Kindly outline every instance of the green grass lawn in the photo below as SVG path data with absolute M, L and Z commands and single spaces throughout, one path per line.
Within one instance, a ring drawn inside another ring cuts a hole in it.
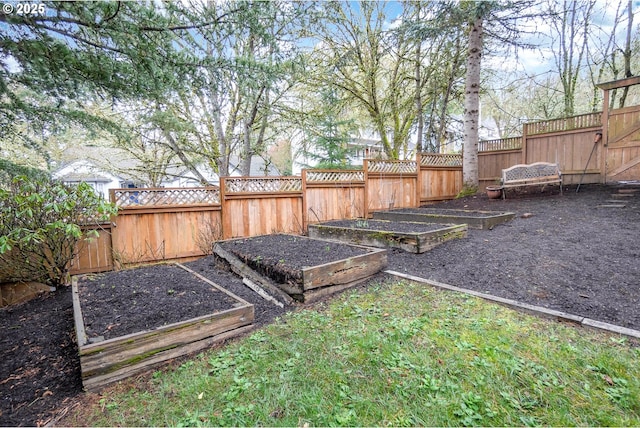
M 367 292 L 346 292 L 324 305 L 290 314 L 271 325 L 222 348 L 205 352 L 172 369 L 160 370 L 136 383 L 129 381 L 103 391 L 99 398 L 62 423 L 70 425 L 123 426 L 176 426 L 180 425 L 269 426 L 515 426 L 549 425 L 558 426 L 640 426 L 640 348 L 623 337 L 526 315 L 479 299 L 410 282 L 395 282 L 371 286 Z

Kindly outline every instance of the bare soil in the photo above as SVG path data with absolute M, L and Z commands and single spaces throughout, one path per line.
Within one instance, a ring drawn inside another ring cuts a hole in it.
M 109 339 L 156 328 L 166 325 L 233 308 L 237 301 L 186 270 L 176 265 L 158 265 L 92 275 L 84 275 L 78 279 L 78 291 L 87 336 L 89 340 L 97 338 Z
M 484 195 L 444 202 L 429 207 L 516 212 L 516 218 L 491 230 L 469 230 L 467 238 L 448 242 L 425 253 L 415 254 L 397 250 L 388 250 L 389 269 L 425 278 L 640 330 L 640 187 L 634 192 L 632 186 L 584 185 L 577 194 L 574 187 L 567 187 L 562 197 L 556 190 L 510 191 L 507 200 L 490 200 Z M 46 424 L 74 403 L 82 392 L 70 290 L 65 288 L 21 304 L 0 309 L 0 426 L 33 426 Z M 295 306 L 282 309 L 259 297 L 211 256 L 185 265 L 255 305 L 256 327 L 270 322 Z M 317 265 L 324 257 L 336 257 L 314 241 L 301 239 L 295 252 L 283 256 L 278 250 L 289 244 L 270 241 L 260 248 L 252 248 L 249 239 L 243 251 L 250 257 L 272 258 L 276 263 L 292 266 Z M 148 284 L 153 277 L 166 279 L 158 285 L 160 292 L 144 295 L 150 307 L 168 309 L 175 306 L 177 286 L 158 266 L 144 267 Z M 118 287 L 130 282 L 122 272 L 109 277 L 109 284 Z M 192 276 L 178 280 L 186 287 Z M 109 326 L 94 327 L 99 335 Z M 376 283 L 386 275 L 382 274 L 375 278 Z M 192 287 L 202 287 L 195 279 Z M 154 301 L 159 296 L 170 301 Z
M 243 239 L 224 241 L 220 244 L 224 249 L 232 253 L 251 268 L 279 283 L 292 283 L 301 284 L 303 280 L 302 275 L 302 268 L 310 267 L 345 259 L 366 253 L 368 249 L 341 243 L 324 241 L 319 244 L 317 240 L 302 236 L 283 234 L 273 234 Z

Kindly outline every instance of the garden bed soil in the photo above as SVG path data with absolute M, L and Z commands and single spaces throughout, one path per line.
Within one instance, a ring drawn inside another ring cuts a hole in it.
M 82 275 L 78 279 L 78 290 L 86 334 L 90 343 L 99 338 L 106 340 L 163 326 L 233 308 L 238 305 L 237 301 L 186 270 L 174 264 L 162 264 L 106 273 Z
M 402 221 L 415 222 L 438 223 L 465 224 L 470 228 L 481 229 L 490 229 L 499 224 L 512 220 L 515 215 L 513 212 L 505 212 L 468 209 L 439 208 L 427 207 L 421 207 L 419 208 L 405 208 L 383 211 L 377 211 L 372 214 L 374 219 L 380 219 L 399 222 Z
M 577 194 L 574 186 L 565 187 L 564 196 L 551 191 L 514 192 L 507 200 L 491 200 L 482 195 L 436 204 L 440 208 L 514 212 L 515 218 L 490 230 L 470 230 L 466 239 L 451 241 L 426 253 L 414 254 L 392 249 L 387 251 L 389 269 L 452 285 L 586 317 L 640 331 L 640 241 L 637 236 L 640 225 L 640 187 L 624 186 L 583 185 Z M 76 405 L 82 389 L 77 346 L 75 342 L 71 293 L 67 287 L 56 292 L 42 295 L 31 301 L 0 309 L 0 416 L 0 426 L 42 425 Z M 255 326 L 261 326 L 299 305 L 280 307 L 263 299 L 236 279 L 225 282 L 225 278 L 236 277 L 223 269 L 218 260 L 211 256 L 186 265 L 255 305 Z M 315 242 L 309 241 L 307 248 L 297 248 L 300 254 L 322 253 Z M 274 248 L 266 248 L 265 255 L 271 254 Z M 372 279 L 377 282 L 384 274 Z M 625 202 L 613 204 L 612 200 Z
M 370 219 L 360 220 L 338 220 L 309 225 L 308 232 L 310 237 L 381 248 L 396 248 L 413 253 L 421 253 L 427 251 L 452 239 L 459 239 L 467 236 L 467 224 L 448 224 L 417 222 L 381 220 Z
M 302 302 L 309 302 L 353 286 L 362 281 L 378 273 L 387 267 L 386 250 L 354 245 L 342 242 L 335 242 L 296 235 L 282 234 L 274 234 L 236 239 L 218 242 L 214 247 L 214 254 L 240 270 L 240 274 L 249 270 L 257 273 L 259 282 L 263 282 L 262 277 L 267 280 L 270 288 L 276 288 L 290 297 Z
M 366 254 L 369 252 L 366 248 L 312 239 L 302 236 L 283 234 L 274 234 L 219 242 L 220 246 L 237 257 L 251 268 L 279 283 L 301 283 L 303 279 L 303 269 Z

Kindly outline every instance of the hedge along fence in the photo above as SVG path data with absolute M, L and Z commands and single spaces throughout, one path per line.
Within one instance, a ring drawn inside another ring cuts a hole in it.
M 423 156 L 418 173 L 418 161 L 365 160 L 363 170 L 303 170 L 301 177 L 227 177 L 221 179 L 221 187 L 121 189 L 111 190 L 111 199 L 119 208 L 118 215 L 113 218 L 110 228 L 106 228 L 94 242 L 82 249 L 72 268 L 72 274 L 110 270 L 117 266 L 168 260 L 183 261 L 209 254 L 215 240 L 277 233 L 305 234 L 309 223 L 367 217 L 375 210 L 419 206 L 422 201 L 453 198 L 462 186 L 461 155 L 438 155 Z M 104 256 L 110 247 L 111 261 Z

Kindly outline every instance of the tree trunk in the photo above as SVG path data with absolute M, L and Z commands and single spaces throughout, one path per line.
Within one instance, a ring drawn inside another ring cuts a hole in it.
M 477 189 L 479 183 L 478 158 L 479 101 L 480 73 L 481 58 L 483 46 L 483 18 L 476 18 L 471 26 L 469 34 L 469 49 L 467 59 L 467 64 L 465 90 L 464 128 L 465 132 L 463 151 L 463 181 L 465 189 Z

